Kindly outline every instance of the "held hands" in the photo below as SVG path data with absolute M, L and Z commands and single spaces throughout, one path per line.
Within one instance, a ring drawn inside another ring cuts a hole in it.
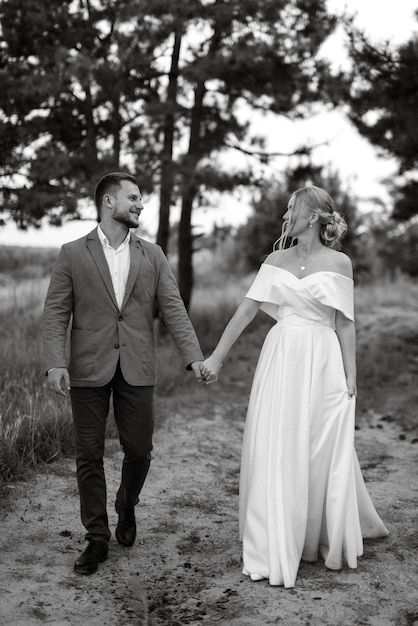
M 205 384 L 211 384 L 217 381 L 220 371 L 223 365 L 222 361 L 213 353 L 211 356 L 201 363 L 201 373 Z
M 198 381 L 207 384 L 211 384 L 217 380 L 219 375 L 220 369 L 222 368 L 223 364 L 219 358 L 213 353 L 211 356 L 204 361 L 197 361 L 192 363 L 191 367 L 193 370 Z
M 65 397 L 70 389 L 70 379 L 68 371 L 66 368 L 61 367 L 53 369 L 48 373 L 47 380 L 48 387 L 56 393 Z
M 204 361 L 196 361 L 191 364 L 191 367 L 194 372 L 195 375 L 198 382 L 202 382 L 206 384 L 211 384 L 209 383 L 213 381 L 208 381 L 207 375 L 203 373 L 203 367 Z

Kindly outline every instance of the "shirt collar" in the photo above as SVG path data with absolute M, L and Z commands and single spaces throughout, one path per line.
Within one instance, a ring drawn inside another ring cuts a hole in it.
M 100 223 L 97 227 L 97 233 L 100 241 L 103 247 L 110 247 L 109 241 L 105 234 L 101 228 Z M 130 242 L 131 236 L 131 232 L 132 231 L 128 230 L 127 236 L 118 249 L 119 249 L 125 246 Z

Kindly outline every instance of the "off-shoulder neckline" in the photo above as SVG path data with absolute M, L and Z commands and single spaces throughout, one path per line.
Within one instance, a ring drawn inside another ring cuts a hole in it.
M 353 279 L 338 272 L 327 270 L 321 270 L 307 274 L 301 277 L 296 276 L 294 273 L 284 268 L 279 267 L 268 263 L 264 263 L 263 266 L 268 266 L 289 274 L 297 280 L 302 281 L 310 277 L 315 276 L 319 274 L 329 274 L 337 276 L 353 282 Z

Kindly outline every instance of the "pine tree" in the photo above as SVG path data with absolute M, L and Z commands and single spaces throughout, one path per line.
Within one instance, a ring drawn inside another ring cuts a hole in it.
M 78 199 L 91 196 L 97 178 L 108 170 L 123 167 L 141 173 L 146 188 L 151 187 L 152 165 L 156 159 L 154 135 L 144 129 L 144 103 L 157 98 L 151 59 L 153 49 L 148 44 L 154 33 L 148 32 L 144 43 L 138 24 L 136 37 L 131 34 L 135 8 L 134 3 L 109 1 L 98 4 L 89 1 L 65 2 L 58 0 L 3 0 L 0 4 L 3 44 L 0 50 L 0 77 L 3 87 L 0 97 L 2 143 L 0 149 L 3 207 L 23 228 L 28 224 L 38 224 L 46 214 L 52 222 L 59 223 L 65 215 L 78 216 Z M 143 159 L 135 159 L 140 153 Z
M 394 48 L 385 43 L 376 45 L 370 43 L 364 35 L 350 28 L 350 52 L 353 63 L 353 69 L 349 96 L 350 116 L 360 133 L 381 150 L 382 154 L 394 157 L 398 160 L 398 177 L 394 190 L 395 199 L 393 217 L 400 220 L 406 220 L 418 213 L 416 199 L 418 191 L 418 183 L 414 173 L 418 165 L 418 38 L 416 34 L 406 43 Z
M 304 117 L 315 103 L 335 101 L 340 78 L 332 75 L 327 64 L 318 55 L 322 43 L 333 31 L 337 20 L 326 12 L 326 0 L 186 0 L 180 4 L 175 0 L 73 0 L 0 0 L 3 40 L 0 50 L 0 78 L 4 87 L 0 96 L 0 115 L 3 211 L 10 213 L 22 227 L 30 223 L 39 224 L 45 215 L 57 223 L 66 215 L 78 216 L 79 198 L 91 196 L 96 178 L 110 169 L 123 168 L 137 174 L 142 191 L 159 188 L 161 210 L 158 242 L 168 250 L 170 208 L 177 200 L 181 205 L 178 245 L 178 276 L 183 299 L 188 307 L 193 284 L 192 256 L 193 252 L 192 212 L 211 189 L 230 189 L 253 181 L 252 169 L 232 167 L 227 171 L 217 164 L 217 156 L 226 150 L 263 151 L 263 141 L 250 136 L 248 123 L 242 120 L 240 109 L 271 112 L 290 117 Z
M 190 303 L 193 281 L 192 255 L 193 251 L 192 212 L 196 202 L 210 186 L 224 189 L 251 182 L 251 172 L 231 168 L 229 172 L 219 171 L 214 157 L 232 145 L 239 150 L 248 135 L 248 125 L 240 119 L 239 107 L 243 102 L 249 110 L 263 110 L 298 118 L 308 113 L 310 105 L 319 101 L 330 101 L 334 98 L 333 87 L 334 80 L 326 63 L 317 58 L 322 43 L 335 27 L 336 19 L 326 13 L 325 1 L 317 0 L 308 3 L 298 0 L 217 0 L 211 3 L 202 2 L 199 13 L 193 12 L 184 28 L 190 42 L 185 56 L 179 63 L 179 81 L 182 87 L 177 101 L 179 106 L 178 125 L 188 137 L 188 149 L 178 160 L 177 183 L 181 200 L 181 215 L 179 227 L 178 274 L 180 289 L 187 307 Z

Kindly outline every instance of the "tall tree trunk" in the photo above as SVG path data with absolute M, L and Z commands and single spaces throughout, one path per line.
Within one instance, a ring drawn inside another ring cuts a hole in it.
M 89 82 L 87 82 L 84 87 L 86 96 L 85 101 L 86 134 L 86 158 L 85 160 L 87 177 L 90 179 L 96 177 L 98 169 L 98 155 L 96 139 L 96 128 L 93 115 L 93 101 Z
M 119 87 L 115 88 L 115 92 L 113 100 L 113 167 L 114 171 L 119 171 L 120 167 L 121 138 L 121 127 L 120 104 L 120 94 Z
M 86 171 L 88 179 L 93 179 L 97 176 L 98 168 L 98 154 L 96 136 L 96 126 L 94 121 L 93 108 L 93 98 L 91 88 L 92 79 L 91 81 L 90 71 L 84 86 L 86 96 L 85 101 L 86 133 L 87 140 L 86 151 L 86 157 L 85 161 L 86 167 Z M 80 7 L 86 9 L 87 13 L 87 19 L 90 29 L 90 34 L 92 42 L 94 41 L 94 29 L 91 14 L 91 9 L 90 0 L 86 0 L 85 7 L 83 2 L 80 0 Z
M 196 181 L 196 168 L 201 155 L 200 133 L 203 116 L 203 99 L 206 91 L 204 79 L 197 83 L 195 91 L 195 100 L 192 112 L 190 131 L 189 149 L 185 160 L 183 173 L 182 206 L 178 237 L 178 281 L 181 295 L 187 309 L 189 309 L 193 285 L 193 238 L 191 220 L 193 204 L 198 188 Z
M 170 210 L 172 197 L 174 168 L 173 159 L 173 151 L 175 120 L 175 112 L 177 101 L 178 69 L 182 35 L 182 23 L 176 27 L 174 34 L 174 41 L 167 93 L 166 104 L 167 108 L 164 123 L 164 140 L 161 158 L 160 205 L 159 224 L 157 236 L 157 242 L 162 248 L 165 253 L 168 251 Z
M 195 92 L 195 100 L 191 115 L 189 147 L 183 171 L 182 204 L 178 238 L 178 280 L 181 295 L 187 310 L 189 310 L 194 281 L 193 270 L 193 236 L 191 222 L 193 203 L 198 190 L 198 184 L 196 180 L 196 170 L 198 163 L 204 152 L 201 143 L 201 132 L 204 115 L 203 100 L 206 92 L 205 75 L 197 81 Z M 222 38 L 222 11 L 215 16 L 214 30 L 209 47 L 208 57 L 212 57 L 217 51 Z M 222 6 L 225 0 L 216 0 L 215 5 Z

